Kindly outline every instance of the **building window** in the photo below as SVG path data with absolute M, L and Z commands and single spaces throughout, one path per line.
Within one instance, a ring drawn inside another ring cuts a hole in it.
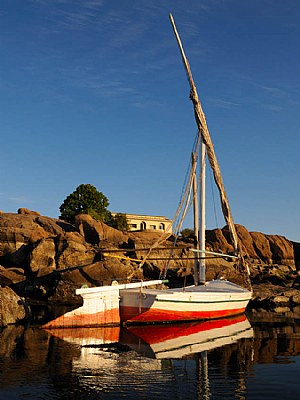
M 151 229 L 155 230 L 156 228 L 156 226 L 154 225 L 150 225 L 150 229 Z
M 145 230 L 146 228 L 146 223 L 145 222 L 141 222 L 140 227 L 141 230 Z
M 161 230 L 165 230 L 165 224 L 164 223 L 160 223 L 159 228 Z
M 131 224 L 131 228 L 133 229 L 137 229 L 137 224 Z

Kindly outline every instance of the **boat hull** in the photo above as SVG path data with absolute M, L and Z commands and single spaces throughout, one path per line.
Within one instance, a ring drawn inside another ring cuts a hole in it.
M 87 327 L 107 325 L 120 325 L 119 304 L 119 290 L 112 286 L 103 286 L 105 287 L 77 289 L 76 293 L 81 295 L 83 299 L 83 304 L 82 306 L 64 314 L 49 322 L 43 325 L 43 328 L 49 329 L 58 328 Z
M 47 329 L 60 328 L 90 327 L 98 326 L 111 325 L 120 325 L 119 307 L 114 308 L 96 312 L 89 312 L 86 306 L 84 306 L 63 315 L 43 325 L 43 328 Z
M 80 327 L 87 327 L 107 325 L 119 325 L 123 323 L 154 323 L 216 319 L 244 313 L 251 296 L 251 292 L 228 281 L 218 280 L 210 282 L 203 286 L 194 286 L 178 289 L 147 289 L 146 285 L 155 285 L 163 283 L 159 280 L 147 282 L 79 289 L 75 292 L 83 297 L 83 306 L 69 312 L 43 325 L 45 329 Z
M 83 302 L 82 306 L 64 314 L 44 324 L 41 328 L 48 329 L 82 327 L 90 327 L 110 325 L 120 325 L 121 323 L 119 309 L 119 297 L 121 289 L 140 287 L 139 288 L 149 285 L 160 285 L 164 282 L 161 280 L 152 280 L 152 281 L 123 284 L 114 284 L 110 286 L 104 286 L 98 287 L 77 289 L 76 294 L 81 295 Z
M 120 291 L 120 318 L 122 322 L 129 323 L 147 323 L 164 322 L 187 321 L 221 318 L 241 314 L 244 312 L 252 296 L 252 292 L 226 281 L 214 281 L 213 284 L 209 284 L 204 286 L 194 287 L 178 290 L 129 289 Z

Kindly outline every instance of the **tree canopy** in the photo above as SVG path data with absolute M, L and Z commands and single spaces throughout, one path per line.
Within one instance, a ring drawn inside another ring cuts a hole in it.
M 109 202 L 107 198 L 103 193 L 98 191 L 95 186 L 88 184 L 82 184 L 76 188 L 76 190 L 67 197 L 59 209 L 61 214 L 59 218 L 68 222 L 74 224 L 76 215 L 81 214 L 88 214 L 97 220 L 101 221 L 114 228 L 119 230 L 126 231 L 129 229 L 127 219 L 125 214 L 118 213 L 113 216 L 107 208 L 109 206 Z
M 96 187 L 90 184 L 82 184 L 77 187 L 75 191 L 68 196 L 67 197 L 59 208 L 61 214 L 59 218 L 71 223 L 75 223 L 75 216 L 79 214 L 88 214 L 100 221 L 107 223 L 111 221 L 112 217 L 111 213 L 109 212 L 107 208 L 109 204 L 107 197 L 101 192 L 97 191 Z
M 127 231 L 129 230 L 128 222 L 125 214 L 119 213 L 117 213 L 117 214 L 113 216 L 113 218 L 111 226 L 118 230 Z

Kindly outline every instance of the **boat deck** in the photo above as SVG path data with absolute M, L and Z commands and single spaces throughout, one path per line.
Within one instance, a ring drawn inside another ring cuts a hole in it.
M 250 291 L 247 289 L 239 286 L 231 282 L 224 280 L 219 279 L 219 280 L 208 281 L 205 285 L 193 286 L 195 285 L 185 287 L 170 289 L 159 289 L 159 293 L 163 294 L 180 293 L 186 293 L 190 292 L 197 293 L 209 293 L 213 292 L 228 293 L 247 293 Z M 152 289 L 146 288 L 148 289 L 141 288 L 141 290 L 145 291 L 149 294 L 153 293 L 158 293 L 158 289 Z M 138 291 L 138 288 L 134 289 Z

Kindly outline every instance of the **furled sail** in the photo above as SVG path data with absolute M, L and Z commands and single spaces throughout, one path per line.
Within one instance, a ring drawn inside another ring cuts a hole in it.
M 187 74 L 188 79 L 190 86 L 190 98 L 193 103 L 196 122 L 206 148 L 208 159 L 213 172 L 214 178 L 219 191 L 219 192 L 223 214 L 230 231 L 232 241 L 236 255 L 240 255 L 240 250 L 236 230 L 231 213 L 220 170 L 215 153 L 214 148 L 206 122 L 206 118 L 205 118 L 192 75 L 189 63 L 185 55 L 183 47 L 178 33 L 175 24 L 172 14 L 170 14 L 170 18 L 183 61 Z

